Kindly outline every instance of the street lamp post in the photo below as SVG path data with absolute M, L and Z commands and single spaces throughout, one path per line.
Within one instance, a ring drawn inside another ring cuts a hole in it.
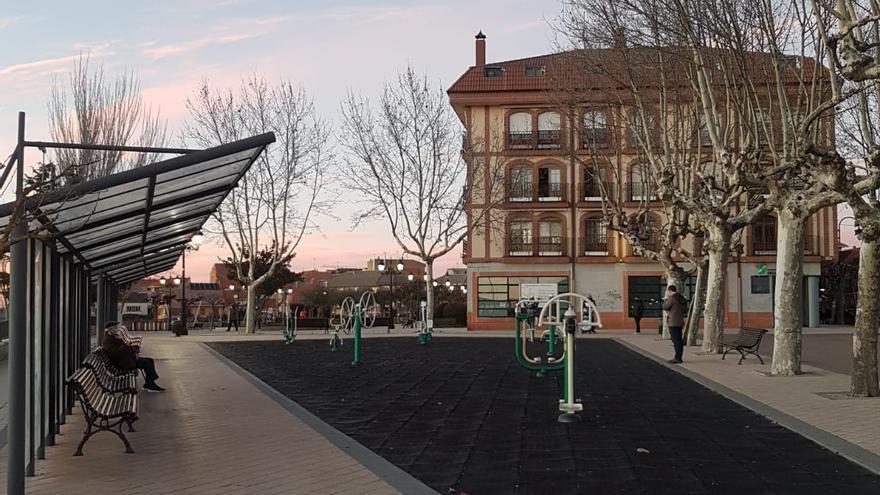
M 186 291 L 186 253 L 190 251 L 197 251 L 204 238 L 203 234 L 199 231 L 192 237 L 190 242 L 184 248 L 182 256 L 182 272 L 183 272 L 181 284 L 182 291 L 181 302 L 181 316 L 182 328 L 177 332 L 175 332 L 177 336 L 188 334 L 188 321 Z
M 394 293 L 394 280 L 397 272 L 402 272 L 404 268 L 404 264 L 400 261 L 393 267 L 387 266 L 385 260 L 384 260 L 378 264 L 378 269 L 380 273 L 384 273 L 387 267 L 390 273 L 390 296 L 391 300 L 390 307 L 390 320 L 388 326 L 388 334 L 394 327 L 395 306 Z

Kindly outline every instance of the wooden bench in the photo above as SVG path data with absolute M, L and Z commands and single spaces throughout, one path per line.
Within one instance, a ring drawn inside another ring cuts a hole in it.
M 143 337 L 131 335 L 128 331 L 124 326 L 120 326 L 118 334 L 124 343 L 129 346 L 135 348 L 136 351 L 139 351 L 142 343 Z
M 739 330 L 737 334 L 731 337 L 723 336 L 720 343 L 723 350 L 722 359 L 725 359 L 728 352 L 734 350 L 740 353 L 741 357 L 738 363 L 740 366 L 747 355 L 751 354 L 757 357 L 763 366 L 764 362 L 758 352 L 763 335 L 767 333 L 766 329 L 744 327 Z
M 137 393 L 110 393 L 101 387 L 94 370 L 86 367 L 79 367 L 66 381 L 67 385 L 73 389 L 80 402 L 87 425 L 82 438 L 76 449 L 74 456 L 81 456 L 83 446 L 91 436 L 100 431 L 109 431 L 117 435 L 124 442 L 126 454 L 134 452 L 122 429 L 126 423 L 133 432 L 132 424 L 137 420 Z
M 98 383 L 105 392 L 112 393 L 136 393 L 136 378 L 138 373 L 136 370 L 128 371 L 120 370 L 111 364 L 107 355 L 99 348 L 88 355 L 81 365 L 89 369 L 94 373 Z

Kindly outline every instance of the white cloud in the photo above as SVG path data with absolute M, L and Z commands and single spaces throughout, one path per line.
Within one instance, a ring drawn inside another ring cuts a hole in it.
M 152 59 L 158 59 L 183 53 L 195 51 L 210 45 L 219 45 L 232 43 L 262 36 L 275 30 L 281 24 L 291 18 L 285 16 L 243 19 L 222 25 L 211 34 L 194 40 L 159 45 L 156 41 L 150 41 L 140 44 L 142 55 Z

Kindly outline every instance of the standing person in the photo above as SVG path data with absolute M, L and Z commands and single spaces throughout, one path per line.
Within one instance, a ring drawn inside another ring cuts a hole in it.
M 228 325 L 226 331 L 229 332 L 234 324 L 236 333 L 239 331 L 238 314 L 238 305 L 236 301 L 229 309 L 229 314 Z
M 676 364 L 682 363 L 683 343 L 683 335 L 684 319 L 687 312 L 687 302 L 682 295 L 678 293 L 675 285 L 670 285 L 667 289 L 664 301 L 663 308 L 667 313 L 669 330 L 674 349 L 675 355 L 673 359 L 668 361 L 669 363 Z
M 640 322 L 644 315 L 644 311 L 645 309 L 643 301 L 641 300 L 639 296 L 635 296 L 633 303 L 631 307 L 631 313 L 633 318 L 635 322 L 636 329 L 636 333 L 640 333 Z

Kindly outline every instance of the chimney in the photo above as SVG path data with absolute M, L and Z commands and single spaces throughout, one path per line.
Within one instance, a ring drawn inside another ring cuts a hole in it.
M 476 49 L 475 66 L 482 67 L 486 65 L 486 36 L 480 31 L 475 37 L 475 47 Z

